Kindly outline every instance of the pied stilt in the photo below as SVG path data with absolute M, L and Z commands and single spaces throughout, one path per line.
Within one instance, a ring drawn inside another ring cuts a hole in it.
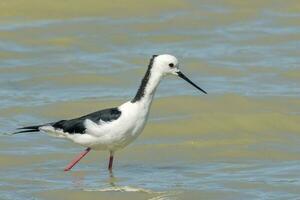
M 175 56 L 164 54 L 166 55 L 153 55 L 148 66 L 146 73 L 134 98 L 130 101 L 126 102 L 118 107 L 101 110 L 81 117 L 67 120 L 63 120 L 55 122 L 42 124 L 42 125 L 22 127 L 15 134 L 29 132 L 45 132 L 51 135 L 68 139 L 79 145 L 86 147 L 86 150 L 73 160 L 64 170 L 68 171 L 86 155 L 91 150 L 108 150 L 110 153 L 108 168 L 111 173 L 112 171 L 114 152 L 125 147 L 139 136 L 143 129 L 146 123 L 153 98 L 157 87 L 164 76 L 169 74 L 177 76 L 183 79 L 201 91 L 206 94 L 206 92 L 191 81 L 179 70 L 179 63 Z

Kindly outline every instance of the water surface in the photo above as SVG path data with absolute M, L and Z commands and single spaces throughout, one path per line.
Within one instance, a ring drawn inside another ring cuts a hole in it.
M 226 0 L 216 2 L 201 0 L 177 1 L 132 1 L 127 3 L 114 1 L 54 1 L 31 1 L 1 0 L 0 5 L 0 125 L 0 186 L 1 199 L 128 199 L 298 199 L 300 195 L 300 146 L 300 103 L 299 99 L 300 57 L 300 9 L 298 1 L 255 0 L 250 2 Z M 64 173 L 62 169 L 82 148 L 66 141 L 40 134 L 6 135 L 17 127 L 75 117 L 97 110 L 117 105 L 133 97 L 152 54 L 172 53 L 180 59 L 182 71 L 210 94 L 204 96 L 184 82 L 173 77 L 166 78 L 158 89 L 148 125 L 141 136 L 127 148 L 117 153 L 113 177 L 106 171 L 108 152 L 91 152 L 72 172 Z

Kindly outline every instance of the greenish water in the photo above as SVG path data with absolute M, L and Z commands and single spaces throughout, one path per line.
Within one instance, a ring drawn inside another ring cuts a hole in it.
M 61 170 L 82 148 L 66 141 L 50 137 L 44 134 L 0 135 L 0 199 L 150 199 L 154 200 L 171 199 L 298 199 L 300 195 L 300 134 L 300 89 L 299 85 L 300 71 L 300 9 L 298 1 L 255 0 L 250 2 L 229 0 L 225 1 L 132 1 L 127 3 L 115 1 L 38 1 L 1 0 L 0 6 L 0 125 L 2 133 L 12 132 L 17 127 L 79 116 L 97 110 L 117 105 L 132 98 L 145 71 L 149 60 L 153 54 L 168 53 L 176 55 L 180 61 L 182 71 L 209 93 L 204 96 L 184 82 L 173 77 L 166 77 L 158 89 L 148 125 L 141 136 L 123 151 L 117 152 L 113 178 L 106 171 L 108 152 L 92 152 L 71 172 L 65 173 Z

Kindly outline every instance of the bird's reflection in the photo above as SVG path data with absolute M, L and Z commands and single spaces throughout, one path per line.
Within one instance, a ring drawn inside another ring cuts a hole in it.
M 75 188 L 84 188 L 86 186 L 85 183 L 85 179 L 87 178 L 88 174 L 86 171 L 75 171 L 77 172 L 72 172 L 70 173 L 72 177 L 72 184 L 74 187 Z M 117 183 L 116 185 L 118 179 L 115 177 L 113 172 L 109 172 L 108 175 L 107 180 L 105 182 L 112 187 L 118 187 Z M 101 184 L 103 184 L 103 181 L 101 181 Z
M 108 183 L 113 187 L 117 187 L 116 184 L 116 180 L 117 180 L 114 176 L 113 172 L 111 171 L 109 172 L 109 176 Z
M 80 188 L 84 187 L 84 180 L 86 176 L 86 172 L 82 171 L 83 172 L 79 172 L 71 173 L 72 177 L 72 184 L 73 184 L 75 188 Z

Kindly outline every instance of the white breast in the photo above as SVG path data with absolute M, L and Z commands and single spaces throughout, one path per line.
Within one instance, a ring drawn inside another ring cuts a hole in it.
M 94 121 L 87 120 L 85 123 L 86 129 L 86 133 L 81 135 L 79 134 L 70 135 L 69 137 L 73 142 L 96 149 L 101 150 L 116 150 L 125 147 L 140 135 L 146 123 L 148 117 L 149 109 L 138 103 L 126 102 L 119 107 L 120 112 L 121 110 L 121 115 L 118 119 L 111 122 L 99 122 L 99 124 L 92 122 Z

